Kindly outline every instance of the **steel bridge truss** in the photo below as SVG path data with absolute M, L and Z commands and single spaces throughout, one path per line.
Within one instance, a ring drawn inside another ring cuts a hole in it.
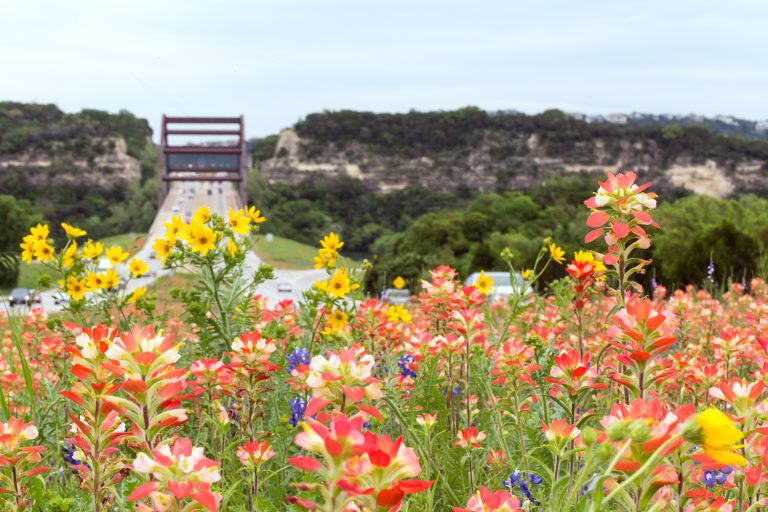
M 172 182 L 230 182 L 236 187 L 242 206 L 247 205 L 246 186 L 246 175 L 248 164 L 247 146 L 245 138 L 243 116 L 237 117 L 168 117 L 164 115 L 162 119 L 158 173 L 158 208 L 160 208 L 167 195 Z M 181 145 L 172 145 L 170 139 L 185 136 L 189 138 L 204 139 L 199 143 L 188 142 Z M 214 128 L 207 128 L 210 125 L 218 125 Z M 197 128 L 201 124 L 204 128 Z

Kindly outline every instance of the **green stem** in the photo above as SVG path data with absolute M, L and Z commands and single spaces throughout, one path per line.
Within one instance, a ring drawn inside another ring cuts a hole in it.
M 528 473 L 528 456 L 525 445 L 524 434 L 522 422 L 522 414 L 520 410 L 519 404 L 519 400 L 516 388 L 513 392 L 513 396 L 515 408 L 515 417 L 517 425 L 518 434 L 519 438 L 519 447 L 521 455 L 523 459 L 523 463 L 525 472 Z
M 606 504 L 631 483 L 640 477 L 645 475 L 647 471 L 655 467 L 659 459 L 663 458 L 663 454 L 667 447 L 678 440 L 682 435 L 677 435 L 672 437 L 662 444 L 643 465 L 628 478 L 616 487 L 605 499 Z M 608 474 L 618 460 L 619 454 L 617 454 L 617 457 L 604 475 Z M 626 446 L 632 441 L 630 440 L 624 445 Z

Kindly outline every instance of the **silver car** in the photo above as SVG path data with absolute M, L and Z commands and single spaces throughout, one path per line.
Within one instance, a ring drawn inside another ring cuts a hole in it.
M 392 305 L 405 305 L 409 303 L 413 296 L 408 289 L 403 289 L 389 288 L 382 291 L 382 302 Z

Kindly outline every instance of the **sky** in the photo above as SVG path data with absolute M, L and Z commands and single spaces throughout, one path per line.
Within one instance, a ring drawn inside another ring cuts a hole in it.
M 519 110 L 533 114 L 549 108 L 592 114 L 623 112 L 728 115 L 757 120 L 768 119 L 768 3 L 764 1 L 652 0 L 639 1 L 379 0 L 3 0 L 0 4 L 0 100 L 54 103 L 67 112 L 92 107 L 115 112 L 123 108 L 149 120 L 156 129 L 162 115 L 245 115 L 248 137 L 271 135 L 316 111 L 347 109 L 388 112 L 447 110 L 472 105 L 491 110 Z

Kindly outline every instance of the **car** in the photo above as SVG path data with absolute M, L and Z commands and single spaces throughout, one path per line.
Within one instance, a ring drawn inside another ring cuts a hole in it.
M 283 282 L 277 285 L 278 292 L 289 293 L 293 292 L 292 291 L 292 287 L 291 283 Z
M 493 281 L 492 290 L 488 296 L 491 301 L 504 300 L 518 292 L 523 296 L 532 294 L 533 290 L 521 274 L 516 273 L 516 283 L 514 286 L 511 281 L 510 272 L 498 271 L 484 272 L 486 277 L 490 277 Z M 464 282 L 464 286 L 473 286 L 477 281 L 480 275 L 479 271 L 470 275 Z
M 34 304 L 40 304 L 42 300 L 40 295 L 34 289 L 20 288 L 16 288 L 11 291 L 9 298 L 9 303 L 11 306 L 20 305 L 32 306 Z
M 382 302 L 392 305 L 405 305 L 409 303 L 413 296 L 410 291 L 407 289 L 387 288 L 382 293 Z
M 180 212 L 180 207 L 178 205 L 174 205 L 172 208 L 172 213 L 176 213 Z

